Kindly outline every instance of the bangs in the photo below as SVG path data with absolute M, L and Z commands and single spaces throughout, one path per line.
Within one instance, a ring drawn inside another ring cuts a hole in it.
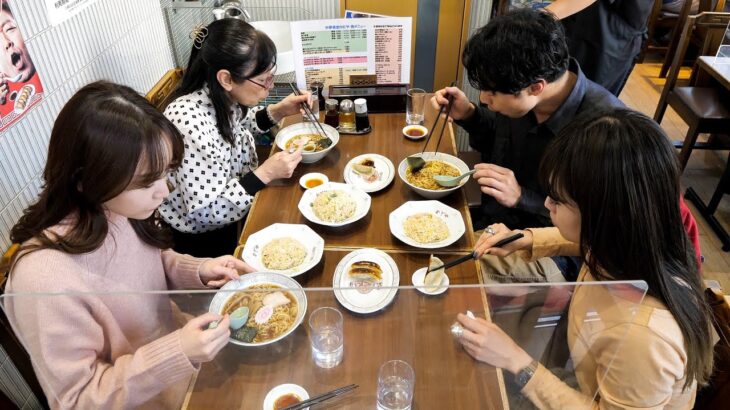
M 539 183 L 550 198 L 556 202 L 565 203 L 572 202 L 573 195 L 571 193 L 571 172 L 568 159 L 553 155 L 546 155 L 541 163 L 539 175 Z
M 254 53 L 256 57 L 256 63 L 253 67 L 252 72 L 246 76 L 251 78 L 269 71 L 276 65 L 276 48 L 272 40 L 264 33 L 257 30 L 256 32 L 258 39 Z
M 155 131 L 143 132 L 145 138 L 141 141 L 142 147 L 142 154 L 138 163 L 137 170 L 133 179 L 129 186 L 134 189 L 148 186 L 154 182 L 164 177 L 170 172 L 175 170 L 181 165 L 184 149 L 182 138 L 177 130 L 174 126 L 169 127 L 164 122 L 160 128 L 156 127 Z

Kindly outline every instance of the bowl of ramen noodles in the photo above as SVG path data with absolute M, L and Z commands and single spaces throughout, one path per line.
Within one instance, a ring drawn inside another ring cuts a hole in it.
M 317 125 L 309 122 L 303 122 L 288 126 L 282 129 L 277 133 L 275 141 L 276 145 L 283 151 L 295 151 L 299 146 L 303 146 L 302 157 L 302 163 L 313 163 L 322 159 L 334 148 L 339 141 L 339 132 L 334 128 L 326 124 L 320 124 L 326 135 L 326 137 L 322 135 L 322 132 Z
M 321 225 L 337 227 L 349 224 L 361 219 L 366 215 L 370 207 L 371 199 L 369 195 L 361 189 L 349 184 L 329 182 L 305 191 L 299 203 L 298 207 L 303 216 L 310 221 Z
M 241 254 L 242 259 L 258 271 L 267 271 L 279 273 L 290 277 L 294 277 L 304 273 L 311 269 L 321 260 L 324 246 L 324 240 L 308 226 L 303 224 L 290 224 L 276 223 L 250 235 L 247 239 Z
M 231 330 L 230 342 L 242 346 L 261 346 L 270 344 L 282 339 L 291 333 L 301 324 L 307 309 L 307 300 L 305 292 L 299 283 L 287 276 L 272 272 L 255 272 L 242 276 L 237 280 L 228 282 L 216 293 L 209 307 L 210 312 L 218 314 L 230 314 L 237 309 L 244 307 L 248 308 L 249 315 L 243 326 L 236 330 Z
M 449 195 L 450 193 L 459 189 L 467 182 L 469 178 L 464 178 L 459 185 L 449 188 L 443 187 L 436 182 L 433 177 L 437 175 L 452 176 L 458 176 L 469 171 L 469 167 L 460 159 L 454 156 L 448 154 L 437 152 L 425 152 L 422 156 L 426 163 L 420 170 L 413 172 L 405 159 L 399 164 L 398 173 L 402 181 L 410 188 L 422 196 L 428 199 L 437 199 Z

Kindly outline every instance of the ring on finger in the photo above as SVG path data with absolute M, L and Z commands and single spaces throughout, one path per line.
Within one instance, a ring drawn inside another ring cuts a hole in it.
M 487 234 L 492 235 L 496 234 L 496 231 L 490 226 L 488 226 L 485 231 Z

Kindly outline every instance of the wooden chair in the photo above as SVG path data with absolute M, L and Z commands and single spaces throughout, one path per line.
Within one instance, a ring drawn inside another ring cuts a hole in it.
M 167 71 L 163 76 L 146 95 L 147 100 L 160 110 L 164 109 L 162 106 L 168 97 L 178 86 L 183 76 L 183 70 L 179 68 L 175 68 Z
M 25 349 L 15 334 L 9 321 L 5 313 L 4 309 L 0 309 L 0 343 L 19 372 L 30 388 L 43 408 L 49 408 L 45 395 L 35 374 L 30 357 Z M 2 256 L 0 260 L 0 294 L 4 293 L 10 262 L 19 248 L 19 244 L 13 244 Z
M 682 30 L 690 14 L 692 0 L 686 0 L 680 12 L 676 17 L 676 22 L 674 23 L 670 38 L 670 42 L 665 51 L 664 60 L 658 77 L 662 78 L 666 77 L 669 70 L 673 63 L 673 58 L 678 51 Z M 726 0 L 701 0 L 698 9 L 698 14 L 705 12 L 722 12 L 725 6 Z M 703 30 L 699 30 L 691 38 L 694 43 L 699 44 L 703 42 Z M 664 24 L 672 24 L 671 20 L 667 20 Z M 650 35 L 653 35 L 654 26 L 652 26 Z M 657 0 L 659 4 L 662 0 Z M 666 17 L 671 19 L 671 15 Z
M 701 50 L 701 55 L 707 55 L 714 54 L 715 50 L 709 46 L 713 43 L 717 43 L 716 36 L 723 35 L 730 19 L 730 13 L 701 13 L 695 16 L 689 16 L 684 26 L 677 51 L 674 58 L 653 119 L 660 123 L 669 104 L 690 127 L 681 146 L 680 161 L 682 169 L 685 167 L 693 148 L 704 149 L 714 149 L 723 148 L 714 143 L 696 143 L 699 133 L 727 133 L 730 128 L 730 109 L 724 96 L 724 91 L 714 87 L 676 86 L 679 73 L 692 34 L 699 29 L 703 29 L 707 31 L 704 44 Z

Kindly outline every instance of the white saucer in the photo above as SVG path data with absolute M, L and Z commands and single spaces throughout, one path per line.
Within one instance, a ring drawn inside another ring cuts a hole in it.
M 447 290 L 450 283 L 449 280 L 448 275 L 444 274 L 441 282 L 436 290 L 432 292 L 427 292 L 424 282 L 425 275 L 427 268 L 423 267 L 414 272 L 412 276 L 412 283 L 418 291 L 428 295 L 437 295 L 443 293 Z
M 299 178 L 299 182 L 300 186 L 301 186 L 305 189 L 311 189 L 306 186 L 306 182 L 311 179 L 317 178 L 321 180 L 322 180 L 322 184 L 326 184 L 329 180 L 327 176 L 321 173 L 313 172 L 312 173 L 308 173 Z
M 294 384 L 282 384 L 275 387 L 269 391 L 264 400 L 263 406 L 263 410 L 274 410 L 274 406 L 276 399 L 287 394 L 294 394 L 299 397 L 303 401 L 309 399 L 309 395 L 306 390 L 302 387 L 298 385 Z M 310 408 L 308 406 L 305 410 Z

